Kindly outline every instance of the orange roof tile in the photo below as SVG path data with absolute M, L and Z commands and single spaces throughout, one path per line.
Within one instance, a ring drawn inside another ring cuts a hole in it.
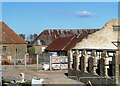
M 26 41 L 23 39 L 18 35 L 16 34 L 18 33 L 16 33 L 7 25 L 3 22 L 0 22 L 0 28 L 2 31 L 1 30 L 2 37 L 2 41 L 0 41 L 0 43 L 5 44 L 26 44 Z

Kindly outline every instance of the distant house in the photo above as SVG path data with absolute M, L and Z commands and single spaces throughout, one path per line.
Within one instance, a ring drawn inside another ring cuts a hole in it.
M 18 59 L 23 59 L 25 54 L 27 51 L 27 45 L 25 40 L 24 40 L 11 29 L 8 25 L 3 22 L 0 22 L 0 28 L 1 36 L 0 37 L 1 41 L 0 39 L 0 44 L 2 48 L 2 52 L 1 55 L 2 53 L 2 58 L 5 59 L 5 58 L 10 60 L 15 58 Z
M 91 34 L 99 30 L 100 29 L 83 29 L 79 30 L 70 30 L 72 31 L 70 35 L 65 35 L 65 34 L 60 36 L 55 39 L 47 46 L 45 50 L 51 52 L 58 52 L 58 55 L 60 55 L 60 52 L 64 52 L 64 55 L 67 55 L 67 52 L 75 46 L 78 42 L 82 41 L 83 38 L 87 38 L 89 34 Z M 73 34 L 73 33 L 72 32 L 73 32 L 77 32 Z M 69 32 L 69 30 L 67 31 Z
M 91 34 L 99 30 L 97 29 L 88 29 L 90 30 L 84 29 L 86 30 L 72 30 L 76 32 L 76 31 L 80 33 L 67 35 L 62 35 L 53 40 L 46 48 L 45 51 L 46 49 L 47 53 L 48 51 L 51 57 L 51 61 L 52 65 L 56 64 L 56 65 L 61 67 L 58 68 L 62 69 L 61 66 L 60 66 L 62 62 L 62 67 L 64 67 L 63 69 L 67 67 L 64 66 L 69 66 L 67 65 L 68 61 L 68 58 L 70 50 L 79 42 L 82 41 L 83 38 L 87 38 L 89 34 Z M 60 65 L 58 65 L 59 63 Z
M 85 33 L 86 34 L 90 34 L 94 32 L 98 31 L 98 29 L 82 29 L 84 30 L 80 29 L 69 29 L 65 30 L 67 29 L 63 30 L 62 29 L 58 29 L 54 30 L 56 29 L 53 29 L 49 30 L 44 30 L 36 39 L 31 42 L 31 44 L 35 46 L 36 51 L 40 51 L 38 49 L 42 48 L 40 47 L 46 48 L 48 45 L 50 47 L 52 42 L 53 45 L 53 42 L 56 46 L 56 43 L 54 43 L 55 41 L 53 40 L 58 40 L 56 39 L 61 38 L 59 39 L 67 37 L 70 39 L 71 36 L 71 39 L 74 35 L 78 35 L 79 33 L 80 37 L 83 37 Z M 66 43 L 62 46 L 65 47 L 67 43 Z M 65 40 L 67 39 L 62 39 Z
M 36 39 L 31 42 L 31 44 L 38 45 L 47 45 L 47 46 L 55 39 L 61 37 L 71 36 L 81 34 L 84 32 L 84 33 L 88 33 L 89 34 L 94 32 L 98 30 L 99 29 L 82 29 L 84 30 L 80 29 L 63 29 L 65 30 L 59 29 L 48 29 L 50 30 L 45 30 L 42 32 L 40 34 Z

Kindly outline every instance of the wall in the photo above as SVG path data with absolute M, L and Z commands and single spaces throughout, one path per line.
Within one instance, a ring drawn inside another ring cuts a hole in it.
M 2 44 L 3 48 L 2 49 L 2 59 L 14 59 L 16 57 L 18 59 L 24 59 L 25 54 L 27 51 L 27 44 Z M 5 48 L 6 46 L 6 50 Z

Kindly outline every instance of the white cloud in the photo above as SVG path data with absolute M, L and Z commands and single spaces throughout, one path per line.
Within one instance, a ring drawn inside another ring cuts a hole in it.
M 91 12 L 87 11 L 84 11 L 80 12 L 76 12 L 75 15 L 79 17 L 84 17 L 82 18 L 87 17 L 95 16 L 95 14 Z

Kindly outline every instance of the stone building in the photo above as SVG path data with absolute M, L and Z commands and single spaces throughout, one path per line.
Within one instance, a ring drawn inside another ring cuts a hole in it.
M 101 85 L 108 84 L 119 84 L 120 86 L 120 57 L 119 51 L 120 52 L 120 32 L 120 20 L 111 20 L 105 24 L 102 29 L 92 34 L 91 34 L 87 37 L 83 39 L 82 40 L 82 41 L 76 44 L 75 47 L 72 48 L 69 53 L 68 66 L 69 67 L 68 71 L 68 75 L 71 76 L 77 76 L 81 82 L 87 83 L 89 81 L 93 84 L 103 84 Z
M 27 51 L 27 44 L 25 40 L 24 40 L 11 29 L 8 25 L 3 22 L 0 22 L 0 26 L 1 36 L 2 41 L 1 39 L 0 44 L 2 48 L 2 53 L 1 51 L 2 57 L 2 59 L 6 59 L 10 61 L 10 60 L 15 59 L 15 58 L 19 60 L 19 59 L 23 59 L 25 54 Z

